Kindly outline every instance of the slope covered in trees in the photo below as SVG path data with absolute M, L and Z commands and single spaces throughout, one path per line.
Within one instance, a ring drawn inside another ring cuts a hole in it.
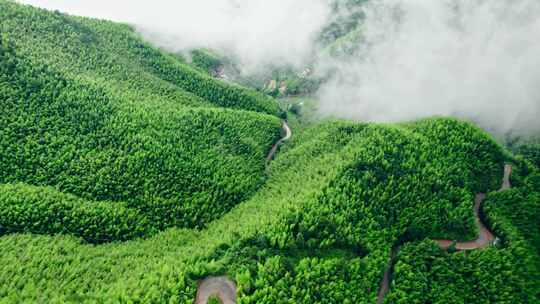
M 487 134 L 470 123 L 448 118 L 436 118 L 401 124 L 365 124 L 334 120 L 303 125 L 292 122 L 293 136 L 265 169 L 265 155 L 280 136 L 280 114 L 274 100 L 246 89 L 216 81 L 167 54 L 142 42 L 128 26 L 48 12 L 0 0 L 0 24 L 4 33 L 0 50 L 0 161 L 0 302 L 96 303 L 111 302 L 164 303 L 193 303 L 200 280 L 212 276 L 229 276 L 237 285 L 238 303 L 375 303 L 392 247 L 407 242 L 398 255 L 387 303 L 484 303 L 488 302 L 537 303 L 540 299 L 538 213 L 540 209 L 540 183 L 538 169 L 528 161 L 510 154 Z M 482 214 L 500 240 L 497 245 L 467 254 L 441 250 L 430 238 L 469 240 L 477 236 L 473 207 L 474 197 L 477 192 L 489 192 Z M 497 193 L 506 161 L 516 165 L 512 191 Z
M 531 162 L 538 168 L 540 168 L 540 139 L 533 139 L 519 144 L 517 148 L 517 153 L 525 158 Z
M 127 239 L 150 234 L 168 227 L 201 227 L 231 209 L 234 205 L 250 196 L 264 181 L 264 161 L 266 153 L 279 136 L 280 128 L 279 118 L 262 113 L 277 114 L 277 106 L 271 99 L 248 90 L 211 79 L 140 41 L 128 27 L 107 22 L 76 18 L 0 1 L 2 40 L 0 48 L 0 97 L 2 104 L 0 139 L 0 184 L 14 184 L 4 187 L 0 223 L 7 231 L 29 231 L 39 233 L 72 233 L 93 242 Z M 92 227 L 78 227 L 81 221 Z
M 23 235 L 8 235 L 0 238 L 0 246 L 7 249 L 0 254 L 0 258 L 7 266 L 2 268 L 0 295 L 12 301 L 50 299 L 58 302 L 73 299 L 102 301 L 112 299 L 154 302 L 174 301 L 188 303 L 194 300 L 198 280 L 213 275 L 227 274 L 237 282 L 240 303 L 272 303 L 289 301 L 308 303 L 340 302 L 371 303 L 375 301 L 380 281 L 388 260 L 389 249 L 403 238 L 420 241 L 434 237 L 465 238 L 475 235 L 472 210 L 473 194 L 477 191 L 495 190 L 501 177 L 505 154 L 498 145 L 482 132 L 471 125 L 453 120 L 435 119 L 404 125 L 363 125 L 341 122 L 328 123 L 312 127 L 294 137 L 293 141 L 268 168 L 269 180 L 258 193 L 201 231 L 169 229 L 154 237 L 122 243 L 94 246 L 85 245 L 73 237 Z M 494 290 L 528 279 L 527 272 L 518 272 L 512 276 L 492 280 L 487 276 L 480 279 Z M 504 256 L 510 243 L 505 242 L 486 251 Z M 509 259 L 501 267 L 520 269 L 522 260 Z M 399 285 L 388 298 L 412 299 L 402 296 Z M 437 255 L 459 258 L 461 254 L 448 254 L 435 247 Z M 457 278 L 468 278 L 468 273 L 451 272 Z M 463 260 L 462 264 L 471 268 L 476 261 Z M 534 300 L 533 287 L 523 292 Z M 418 255 L 419 262 L 430 251 L 422 250 Z M 526 252 L 531 259 L 536 258 L 536 253 Z M 503 224 L 505 220 L 494 218 L 494 222 Z M 69 267 L 59 266 L 69 259 Z M 444 296 L 434 289 L 434 297 Z M 19 253 L 25 251 L 24 264 Z M 423 298 L 418 295 L 417 302 L 424 303 Z M 470 303 L 482 303 L 482 298 Z M 400 281 L 397 270 L 395 282 Z M 412 289 L 421 292 L 414 284 Z
M 512 177 L 513 189 L 491 193 L 484 204 L 484 219 L 499 238 L 494 247 L 467 253 L 449 253 L 441 251 L 433 241 L 425 241 L 405 245 L 398 254 L 392 289 L 386 299 L 390 303 L 538 303 L 540 294 L 538 283 L 540 279 L 540 261 L 539 256 L 540 232 L 538 219 L 540 215 L 540 173 L 528 163 L 522 161 Z
M 169 102 L 191 105 L 212 104 L 227 107 L 276 114 L 278 109 L 271 99 L 246 89 L 215 81 L 209 76 L 202 74 L 180 61 L 177 57 L 161 52 L 142 40 L 130 26 L 106 21 L 68 16 L 57 12 L 51 13 L 3 0 L 0 3 L 0 16 L 3 38 L 14 44 L 20 55 L 26 57 L 35 65 L 45 65 L 71 78 L 98 84 L 111 94 L 138 103 Z

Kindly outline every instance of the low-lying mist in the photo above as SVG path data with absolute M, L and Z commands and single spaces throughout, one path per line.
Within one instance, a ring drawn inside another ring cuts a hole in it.
M 450 115 L 470 119 L 498 135 L 526 135 L 540 130 L 540 0 L 373 0 L 363 7 L 365 17 L 361 25 L 361 40 L 358 51 L 353 55 L 344 57 L 312 56 L 317 53 L 316 36 L 331 18 L 331 0 L 226 0 L 138 1 L 118 0 L 112 1 L 26 0 L 22 2 L 75 14 L 102 18 L 131 23 L 150 41 L 171 51 L 175 51 L 204 47 L 231 54 L 240 59 L 244 71 L 253 71 L 272 64 L 286 64 L 298 67 L 318 57 L 315 66 L 319 73 L 327 75 L 330 70 L 333 76 L 318 91 L 319 114 L 360 120 L 390 122 L 407 120 L 436 115 Z
M 277 1 L 257 0 L 155 0 L 151 1 L 109 0 L 20 0 L 24 3 L 77 15 L 101 18 L 132 24 L 144 37 L 153 43 L 170 51 L 177 52 L 197 48 L 208 48 L 234 55 L 241 61 L 244 71 L 249 72 L 274 63 L 300 67 L 313 52 L 313 40 L 329 17 L 330 11 L 328 0 L 281 0 Z
M 536 0 L 478 0 L 448 0 L 444 1 L 422 0 L 382 0 L 371 2 L 365 9 L 366 19 L 363 25 L 363 41 L 358 55 L 340 60 L 327 60 L 321 65 L 338 70 L 332 80 L 324 85 L 319 93 L 321 102 L 319 110 L 322 114 L 371 121 L 398 121 L 436 115 L 451 115 L 471 119 L 498 135 L 521 135 L 540 130 L 540 2 Z

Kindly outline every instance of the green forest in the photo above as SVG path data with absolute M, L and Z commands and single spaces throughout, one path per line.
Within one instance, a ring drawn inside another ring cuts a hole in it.
M 226 276 L 236 284 L 237 303 L 404 303 L 540 303 L 540 146 L 533 140 L 511 150 L 472 122 L 439 116 L 403 123 L 363 123 L 333 119 L 318 121 L 306 120 L 282 108 L 274 98 L 254 89 L 216 79 L 207 72 L 220 63 L 209 50 L 193 51 L 191 62 L 145 42 L 130 25 L 74 16 L 0 0 L 0 303 L 194 303 L 200 282 L 209 277 Z M 469 251 L 439 248 L 434 239 L 469 241 L 479 235 L 473 207 L 476 193 L 487 193 L 480 215 L 497 239 L 492 246 Z M 324 39 L 341 39 L 353 26 L 344 21 L 326 28 Z M 286 120 L 293 131 L 292 139 L 282 142 L 273 160 L 267 163 L 267 155 L 284 134 L 282 126 Z M 505 164 L 512 164 L 511 189 L 500 192 Z M 378 299 L 385 271 L 393 265 L 388 293 Z M 221 303 L 215 297 L 208 303 Z

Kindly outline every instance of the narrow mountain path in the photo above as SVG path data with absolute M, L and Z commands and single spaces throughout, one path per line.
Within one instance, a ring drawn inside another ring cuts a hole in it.
M 237 296 L 236 293 L 236 285 L 232 280 L 225 276 L 219 277 L 209 277 L 199 282 L 195 304 L 207 304 L 210 297 L 214 296 L 220 299 L 222 304 L 235 304 Z M 272 160 L 280 145 L 292 137 L 292 132 L 286 121 L 283 121 L 282 127 L 284 131 L 284 136 L 275 143 L 271 149 L 266 159 L 267 164 Z
M 377 304 L 382 304 L 386 295 L 388 292 L 390 288 L 390 283 L 392 274 L 394 267 L 396 257 L 400 247 L 394 247 L 396 248 L 392 248 L 390 256 L 389 266 L 387 268 L 384 273 L 383 279 L 380 286 L 377 300 Z
M 477 226 L 479 230 L 479 235 L 477 239 L 472 241 L 463 242 L 459 242 L 455 243 L 455 248 L 460 251 L 465 250 L 472 250 L 487 247 L 492 244 L 495 238 L 493 234 L 485 225 L 482 221 L 480 215 L 481 204 L 482 204 L 486 197 L 487 194 L 481 193 L 476 195 L 474 208 L 475 216 L 475 221 Z M 510 177 L 512 170 L 512 165 L 505 165 L 503 183 L 499 191 L 503 191 L 509 189 L 511 186 L 510 181 Z M 447 249 L 455 242 L 451 240 L 438 239 L 434 241 L 436 241 L 442 249 Z
M 266 160 L 267 164 L 273 159 L 276 152 L 280 145 L 284 142 L 290 139 L 292 135 L 292 132 L 286 121 L 283 121 L 283 123 L 282 127 L 285 133 L 284 137 L 283 137 L 274 144 L 269 152 L 267 157 Z
M 476 224 L 479 230 L 479 237 L 475 240 L 463 242 L 456 242 L 453 240 L 439 239 L 435 239 L 441 249 L 448 250 L 454 243 L 456 250 L 460 251 L 473 250 L 487 247 L 491 245 L 495 239 L 494 235 L 485 225 L 482 221 L 480 214 L 481 206 L 486 197 L 486 193 L 480 193 L 476 195 L 474 209 Z M 386 295 L 389 291 L 393 267 L 395 263 L 395 259 L 400 247 L 392 248 L 390 261 L 387 269 L 384 274 L 380 287 L 377 300 L 377 304 L 382 304 Z M 507 163 L 504 168 L 504 175 L 501 188 L 499 191 L 504 191 L 511 188 L 510 178 L 513 166 Z

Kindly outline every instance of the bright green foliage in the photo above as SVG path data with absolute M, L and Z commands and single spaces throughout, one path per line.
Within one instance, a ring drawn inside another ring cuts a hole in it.
M 36 65 L 47 65 L 69 77 L 98 83 L 112 94 L 131 99 L 135 103 L 173 102 L 194 105 L 214 104 L 221 106 L 277 114 L 279 108 L 272 100 L 253 91 L 214 80 L 183 63 L 174 56 L 164 53 L 143 42 L 129 26 L 100 20 L 67 16 L 59 13 L 50 13 L 2 0 L 0 4 L 0 27 L 22 56 L 27 57 Z
M 502 192 L 492 192 L 484 203 L 484 212 L 486 220 L 500 239 L 496 247 L 466 253 L 456 253 L 450 254 L 442 251 L 432 242 L 426 242 L 406 245 L 400 250 L 395 268 L 393 285 L 390 293 L 387 297 L 387 303 L 537 303 L 540 299 L 540 236 L 538 221 L 540 214 L 539 172 L 533 171 L 521 177 L 525 168 L 516 168 L 514 176 L 525 182 L 516 184 L 513 189 Z
M 95 202 L 87 201 L 74 196 L 61 193 L 51 188 L 29 186 L 21 184 L 13 185 L 0 185 L 0 233 L 15 232 L 30 232 L 46 234 L 70 234 L 81 237 L 90 242 L 98 243 L 119 240 L 125 240 L 152 234 L 153 224 L 137 210 L 128 208 L 123 203 Z
M 123 73 L 138 81 L 139 77 L 131 74 L 131 65 L 114 65 L 98 64 L 84 75 L 73 76 L 80 69 L 89 69 L 92 57 L 35 57 L 33 53 L 55 46 L 55 55 L 64 51 L 57 40 L 63 35 L 93 35 L 108 25 L 111 37 L 117 35 L 133 42 L 138 41 L 134 34 L 124 37 L 128 32 L 111 23 L 68 17 L 2 1 L 0 12 L 10 18 L 0 20 L 11 31 L 4 37 L 0 51 L 0 99 L 2 103 L 0 138 L 0 184 L 17 183 L 38 186 L 51 186 L 62 192 L 78 196 L 90 210 L 94 207 L 90 201 L 104 201 L 90 212 L 94 218 L 103 209 L 125 208 L 132 218 L 115 222 L 102 233 L 85 231 L 73 227 L 58 229 L 57 224 L 48 226 L 37 217 L 23 226 L 10 223 L 25 218 L 24 213 L 33 210 L 34 199 L 24 199 L 26 189 L 31 189 L 29 197 L 36 192 L 34 188 L 19 186 L 16 191 L 18 200 L 0 201 L 0 205 L 18 205 L 22 213 L 0 221 L 6 231 L 29 231 L 39 233 L 72 233 L 88 240 L 121 240 L 174 226 L 183 227 L 200 227 L 221 216 L 239 202 L 249 197 L 264 181 L 264 160 L 267 152 L 279 136 L 280 124 L 278 117 L 248 111 L 206 107 L 207 102 L 202 102 L 197 107 L 187 106 L 199 100 L 179 87 L 174 89 L 181 94 L 174 97 L 162 96 L 160 100 L 136 102 L 130 98 L 139 92 L 131 90 L 121 82 L 116 85 L 104 85 L 100 78 L 104 72 L 113 79 Z M 91 39 L 82 44 L 70 37 L 64 37 L 70 50 L 114 57 L 126 52 L 147 50 L 150 55 L 135 58 L 158 63 L 169 57 L 149 47 L 102 50 L 97 49 L 98 41 Z M 227 95 L 252 94 L 259 101 L 265 98 L 252 92 L 212 80 L 207 78 L 208 90 L 222 98 L 237 98 Z M 171 62 L 166 72 L 180 75 L 187 81 L 204 85 L 203 75 Z M 74 27 L 70 33 L 40 32 L 38 38 L 26 31 L 43 31 L 51 25 L 47 22 L 61 22 Z M 73 198 L 54 193 L 57 208 L 73 206 Z M 134 95 L 116 94 L 122 88 Z M 68 61 L 57 67 L 62 58 Z M 25 30 L 24 38 L 16 35 Z M 151 89 L 141 84 L 140 90 Z M 70 221 L 76 221 L 71 212 Z M 141 222 L 147 223 L 140 227 L 136 226 Z M 87 27 L 86 22 L 97 28 Z M 99 35 L 101 40 L 108 35 Z M 158 91 L 161 84 L 156 81 Z
M 212 262 L 211 255 L 225 249 L 266 229 L 276 222 L 286 210 L 304 202 L 312 197 L 335 176 L 347 156 L 339 152 L 351 141 L 351 136 L 341 132 L 332 124 L 314 128 L 302 135 L 295 135 L 295 147 L 288 149 L 287 156 L 279 155 L 268 171 L 270 175 L 268 182 L 253 198 L 241 204 L 219 220 L 212 222 L 204 231 L 169 229 L 158 235 L 147 239 L 99 246 L 81 245 L 79 240 L 69 237 L 43 237 L 31 235 L 11 235 L 0 238 L 0 260 L 5 267 L 0 268 L 0 298 L 12 303 L 23 300 L 32 302 L 41 301 L 56 303 L 71 299 L 103 302 L 108 299 L 115 299 L 159 303 L 171 301 L 190 304 L 195 297 L 196 280 L 212 274 L 218 274 L 225 270 L 224 265 L 234 265 L 223 259 L 223 254 L 218 254 L 220 262 Z M 22 251 L 33 260 L 24 262 L 24 268 L 20 268 L 21 256 L 16 253 Z M 69 267 L 53 266 L 57 263 L 63 264 L 66 259 L 73 261 Z M 237 262 L 235 250 L 230 252 L 230 256 Z M 36 289 L 42 290 L 37 294 Z
M 417 244 L 411 243 L 403 247 L 398 254 L 398 261 L 394 269 L 394 276 L 393 285 L 385 303 L 537 303 L 537 291 L 530 285 L 537 284 L 539 280 L 533 281 L 530 273 L 534 266 L 526 264 L 522 259 L 526 257 L 520 248 L 512 246 L 505 248 L 490 248 L 483 250 L 474 251 L 468 254 L 462 253 L 456 253 L 450 254 L 439 249 L 435 243 L 429 241 Z
M 497 143 L 484 132 L 473 125 L 460 123 L 452 119 L 445 120 L 447 123 L 441 123 L 441 120 L 433 119 L 427 119 L 407 126 L 413 131 L 423 135 L 428 139 L 429 145 L 424 146 L 421 150 L 429 150 L 429 154 L 435 157 L 442 157 L 445 162 L 433 164 L 439 169 L 449 168 L 450 173 L 444 177 L 449 179 L 458 184 L 463 184 L 467 189 L 472 190 L 476 193 L 499 189 L 503 171 L 501 164 L 510 159 L 509 155 L 499 147 Z
M 310 128 L 295 136 L 268 169 L 269 178 L 262 190 L 202 231 L 169 229 L 157 236 L 135 242 L 89 247 L 69 238 L 52 238 L 20 235 L 0 238 L 0 245 L 8 250 L 0 254 L 0 260 L 9 265 L 0 275 L 5 281 L 0 283 L 0 297 L 13 300 L 35 300 L 44 295 L 56 302 L 79 295 L 97 300 L 111 298 L 149 302 L 179 301 L 186 304 L 193 300 L 198 279 L 211 275 L 227 274 L 237 281 L 241 303 L 274 303 L 282 301 L 325 303 L 331 302 L 372 303 L 376 297 L 381 278 L 388 261 L 390 247 L 402 237 L 428 238 L 440 235 L 450 237 L 466 230 L 465 235 L 474 235 L 472 207 L 473 188 L 485 180 L 472 175 L 470 168 L 462 158 L 456 158 L 460 165 L 450 168 L 462 176 L 459 180 L 437 164 L 446 164 L 451 157 L 436 149 L 443 134 L 467 134 L 446 147 L 463 157 L 471 146 L 479 149 L 480 160 L 474 154 L 467 156 L 466 161 L 485 162 L 486 168 L 498 168 L 492 177 L 498 181 L 502 175 L 502 151 L 489 137 L 471 125 L 454 120 L 437 119 L 404 126 L 363 125 L 341 122 L 327 123 Z M 19 249 L 34 257 L 40 251 L 42 260 L 64 260 L 67 254 L 78 261 L 67 268 L 58 268 L 27 260 L 24 272 L 15 265 L 20 265 Z M 18 282 L 41 289 L 41 294 L 30 291 L 15 293 Z M 443 191 L 431 193 L 437 187 L 450 190 L 453 196 L 446 195 Z M 66 287 L 62 277 L 77 277 Z M 399 192 L 402 200 L 395 199 L 398 187 L 407 187 Z M 424 132 L 416 131 L 418 125 L 425 125 Z M 104 278 L 100 274 L 105 272 L 113 274 Z M 414 183 L 419 178 L 427 183 Z M 68 253 L 59 253 L 67 247 Z
M 303 258 L 295 264 L 289 264 L 280 256 L 267 258 L 264 264 L 258 264 L 257 275 L 254 279 L 253 294 L 242 297 L 240 303 L 278 303 L 282 302 L 305 303 L 323 303 L 327 302 L 348 303 L 357 303 L 365 299 L 365 295 L 357 291 L 364 289 L 363 267 L 361 258 L 350 259 L 339 258 Z
M 307 202 L 306 207 L 294 213 L 281 230 L 287 230 L 306 247 L 322 247 L 333 246 L 374 249 L 387 240 L 433 237 L 449 237 L 461 239 L 473 238 L 476 234 L 472 213 L 473 195 L 477 189 L 496 189 L 498 183 L 502 175 L 503 153 L 494 141 L 472 126 L 453 120 L 424 120 L 404 127 L 382 126 L 351 126 L 344 128 L 345 132 L 358 132 L 358 140 L 352 153 L 355 159 L 328 188 L 323 189 L 323 195 L 316 201 Z M 444 138 L 449 138 L 449 142 L 443 142 Z M 288 240 L 278 240 L 284 244 Z
M 295 129 L 293 137 L 265 170 L 264 155 L 279 136 L 280 119 L 263 113 L 277 114 L 277 106 L 265 96 L 211 79 L 170 56 L 143 43 L 128 26 L 42 11 L 0 0 L 0 24 L 4 34 L 0 50 L 0 123 L 0 303 L 63 303 L 67 302 L 194 303 L 198 279 L 226 274 L 237 282 L 239 303 L 374 303 L 393 246 L 412 240 L 399 251 L 392 289 L 386 300 L 391 303 L 484 303 L 495 302 L 524 303 L 537 301 L 538 247 L 538 193 L 540 179 L 533 167 L 521 162 L 512 181 L 516 189 L 506 193 L 490 194 L 485 203 L 485 216 L 502 241 L 499 246 L 466 254 L 442 252 L 429 238 L 475 238 L 473 199 L 475 192 L 496 190 L 499 186 L 504 162 L 512 159 L 491 137 L 467 122 L 440 118 L 398 125 L 368 124 L 336 121 Z

